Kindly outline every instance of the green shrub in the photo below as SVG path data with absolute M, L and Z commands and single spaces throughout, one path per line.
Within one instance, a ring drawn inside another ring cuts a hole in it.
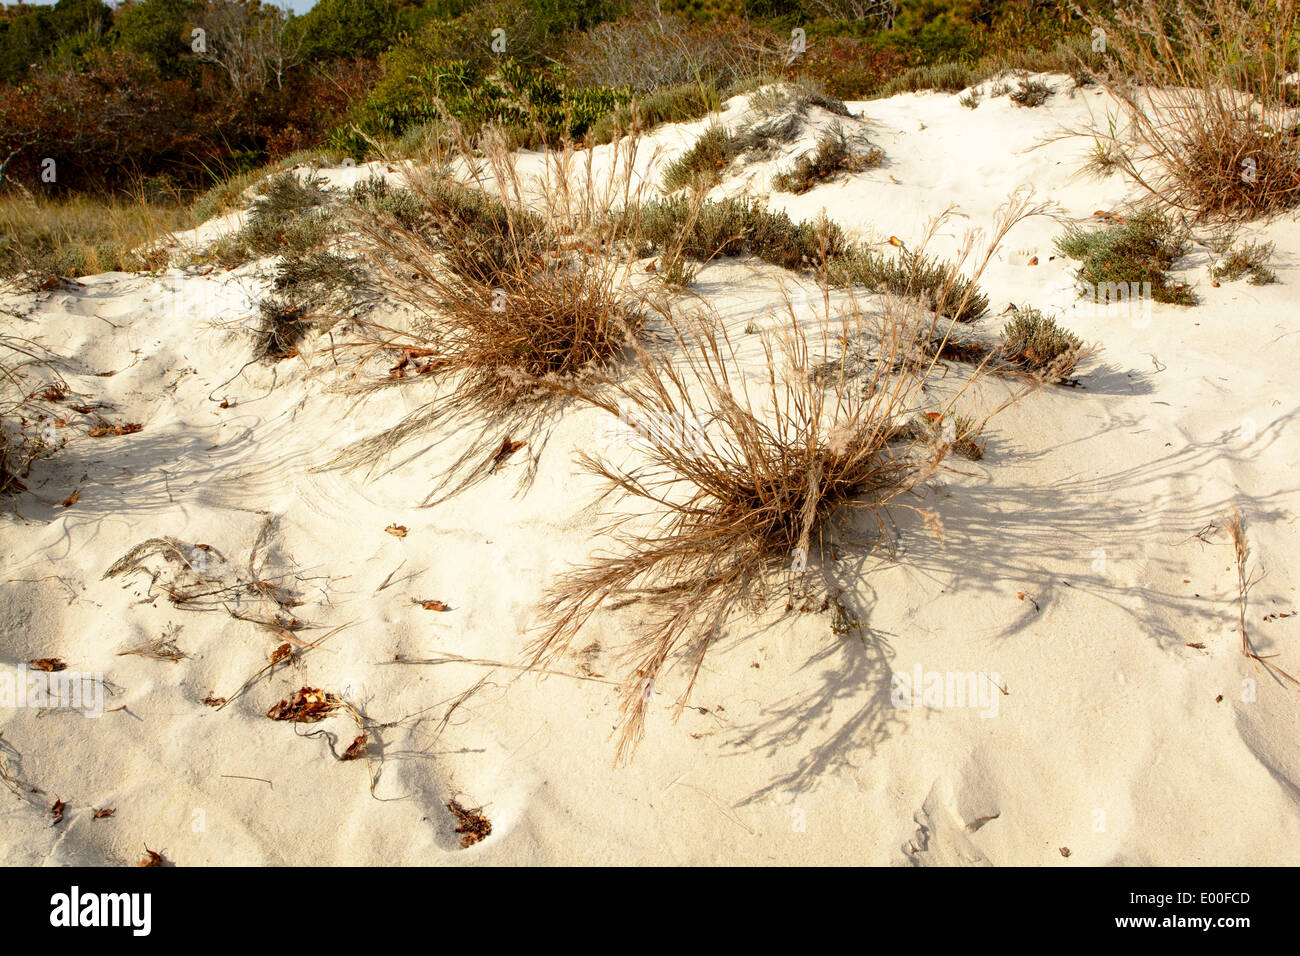
M 1184 285 L 1172 285 L 1167 273 L 1175 261 L 1191 248 L 1184 231 L 1177 228 L 1169 217 L 1153 209 L 1147 209 L 1136 214 L 1126 222 L 1109 229 L 1086 231 L 1074 226 L 1056 240 L 1055 246 L 1061 254 L 1081 262 L 1077 277 L 1094 289 L 1106 288 L 1115 284 L 1150 283 L 1151 294 L 1155 301 L 1183 305 L 1194 305 L 1197 297 Z
M 1026 107 L 1036 107 L 1042 105 L 1051 94 L 1051 88 L 1044 83 L 1036 80 L 1022 80 L 1017 88 L 1010 95 L 1010 99 L 1018 105 Z
M 648 203 L 642 210 L 642 238 L 654 247 L 679 252 L 688 257 L 706 261 L 716 256 L 734 256 L 749 254 L 776 265 L 791 269 L 818 268 L 825 258 L 832 259 L 844 252 L 846 242 L 839 227 L 830 222 L 794 223 L 785 212 L 773 211 L 754 201 L 733 198 L 695 205 L 684 197 L 678 196 Z
M 721 177 L 721 173 L 738 153 L 735 139 L 723 126 L 712 126 L 702 134 L 686 152 L 667 166 L 664 175 L 664 187 L 671 192 L 692 184 L 706 189 L 717 183 Z
M 285 29 L 291 44 L 300 43 L 300 55 L 305 61 L 318 62 L 336 58 L 351 59 L 374 59 L 387 49 L 398 32 L 398 5 L 392 0 L 320 0 L 306 13 L 292 19 Z
M 961 322 L 973 322 L 987 313 L 988 299 L 973 282 L 957 273 L 953 266 L 935 259 L 906 252 L 895 258 L 886 256 L 864 247 L 857 247 L 832 263 L 829 273 L 830 280 L 837 285 L 861 285 L 875 292 L 885 292 L 901 295 L 926 297 L 944 313 Z
M 774 178 L 773 185 L 776 190 L 802 194 L 817 184 L 841 173 L 851 174 L 879 166 L 883 160 L 883 151 L 876 147 L 861 149 L 858 144 L 852 141 L 839 124 L 835 124 L 819 138 L 815 150 L 798 158 L 794 168 Z
M 283 252 L 302 253 L 320 244 L 329 233 L 329 214 L 326 208 L 331 196 L 321 179 L 311 176 L 301 179 L 291 171 L 274 175 L 267 183 L 266 194 L 254 206 L 240 235 L 243 241 L 252 252 L 259 255 L 279 254 Z
M 1069 376 L 1084 355 L 1084 344 L 1078 336 L 1060 327 L 1055 321 L 1035 309 L 1018 310 L 1002 330 L 1001 356 L 1012 365 L 1052 381 L 1059 381 Z
M 1271 284 L 1277 281 L 1276 275 L 1265 265 L 1275 249 L 1272 243 L 1258 243 L 1248 242 L 1226 250 L 1222 258 L 1214 267 L 1212 273 L 1214 278 L 1234 281 L 1247 274 L 1250 284 L 1257 285 Z
M 714 88 L 693 83 L 659 90 L 620 105 L 592 125 L 591 136 L 595 143 L 608 142 L 621 132 L 631 131 L 634 119 L 639 130 L 648 131 L 663 123 L 686 122 L 698 119 L 720 108 L 721 102 L 718 92 Z
M 394 186 L 381 175 L 374 173 L 368 179 L 357 182 L 348 193 L 351 201 L 371 213 L 391 216 L 397 223 L 406 228 L 414 228 L 423 221 L 428 212 L 417 196 L 410 190 Z
M 958 61 L 938 64 L 928 64 L 914 67 L 890 80 L 875 94 L 881 96 L 890 96 L 902 93 L 933 90 L 952 92 L 959 92 L 978 82 L 981 77 L 969 66 Z
M 385 75 L 370 92 L 352 128 L 336 131 L 330 144 L 350 151 L 359 160 L 370 150 L 366 137 L 398 139 L 411 129 L 450 117 L 458 121 L 473 135 L 488 123 L 512 131 L 516 146 L 555 146 L 566 139 L 581 139 L 589 129 L 630 98 L 629 91 L 603 88 L 569 88 L 559 76 L 529 68 L 514 59 L 502 61 L 488 78 L 484 68 L 466 59 L 426 60 L 416 47 L 402 47 L 385 54 Z

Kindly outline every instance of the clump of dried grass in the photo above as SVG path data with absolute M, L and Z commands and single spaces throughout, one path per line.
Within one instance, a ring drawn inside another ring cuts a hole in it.
M 379 329 L 390 346 L 412 349 L 431 360 L 419 378 L 432 383 L 436 394 L 396 426 L 345 451 L 335 464 L 372 467 L 401 444 L 450 417 L 473 436 L 439 477 L 424 503 L 431 504 L 492 473 L 501 461 L 500 451 L 540 428 L 557 407 L 554 400 L 563 387 L 617 360 L 631 341 L 643 334 L 647 313 L 656 310 L 651 291 L 638 291 L 630 280 L 630 249 L 638 245 L 640 185 L 631 176 L 637 143 L 629 138 L 615 145 L 615 168 L 602 176 L 591 168 L 592 151 L 559 150 L 547 152 L 545 170 L 538 181 L 526 181 L 499 131 L 488 130 L 474 147 L 458 132 L 457 159 L 464 176 L 458 180 L 435 172 L 412 172 L 407 188 L 422 207 L 421 221 L 413 225 L 381 210 L 359 209 L 352 219 L 365 256 L 387 292 L 410 309 L 414 317 L 409 329 Z
M 24 479 L 36 461 L 53 453 L 59 446 L 52 437 L 55 422 L 66 422 L 67 412 L 59 406 L 71 393 L 57 370 L 58 360 L 35 343 L 14 336 L 0 335 L 0 495 L 19 493 L 26 490 Z
M 691 196 L 679 195 L 653 201 L 641 209 L 638 236 L 651 249 L 662 249 L 670 262 L 680 256 L 706 261 L 719 256 L 749 255 L 790 270 L 809 270 L 840 287 L 863 286 L 872 291 L 924 298 L 944 316 L 952 316 L 963 322 L 973 322 L 987 313 L 988 299 L 973 279 L 963 276 L 956 264 L 903 248 L 897 257 L 888 256 L 862 244 L 850 242 L 837 224 L 825 218 L 795 223 L 785 212 L 769 210 L 757 201 L 734 197 L 707 202 L 699 192 Z
M 106 198 L 83 196 L 56 199 L 12 194 L 0 197 L 0 286 L 20 292 L 37 291 L 54 276 L 73 277 L 113 271 L 153 271 L 166 267 L 175 233 L 186 227 L 187 211 L 179 202 L 158 202 L 146 197 L 143 190 L 136 190 L 134 196 Z
M 1104 65 L 1088 72 L 1119 104 L 1134 133 L 1135 147 L 1116 151 L 1116 163 L 1130 177 L 1161 199 L 1195 215 L 1247 219 L 1282 211 L 1300 201 L 1300 137 L 1296 137 L 1296 86 L 1292 78 L 1300 60 L 1295 38 L 1300 30 L 1300 4 L 1295 0 L 1180 0 L 1172 6 L 1159 0 L 1144 0 L 1105 17 L 1084 11 L 1089 27 L 1104 29 L 1107 43 Z M 1097 128 L 1086 133 L 1101 143 L 1114 138 L 1114 132 Z
M 160 635 L 148 638 L 138 643 L 129 646 L 118 652 L 118 656 L 137 656 L 176 663 L 188 657 L 175 643 L 181 628 L 173 624 L 169 624 Z
M 1257 572 L 1249 568 L 1251 553 L 1243 520 L 1238 509 L 1234 506 L 1226 525 L 1232 539 L 1237 575 L 1239 626 L 1242 654 L 1253 662 L 1261 665 L 1280 682 L 1284 680 L 1295 686 L 1300 686 L 1299 680 L 1269 660 L 1276 655 L 1259 655 L 1250 639 L 1246 623 L 1246 612 L 1249 591 L 1258 580 Z
M 720 125 L 712 125 L 680 156 L 665 168 L 664 187 L 671 192 L 690 186 L 705 192 L 719 182 L 725 169 L 738 157 L 767 158 L 775 155 L 779 146 L 793 142 L 803 130 L 811 107 L 817 107 L 837 117 L 852 118 L 844 102 L 828 95 L 812 81 L 796 83 L 779 83 L 766 86 L 751 94 L 748 103 L 759 118 L 733 132 Z M 809 185 L 793 189 L 794 179 L 783 180 L 791 186 L 776 184 L 779 190 L 801 192 L 839 170 L 854 171 L 879 165 L 884 153 L 867 145 L 861 136 L 846 136 L 838 120 L 819 140 L 815 152 L 800 159 L 800 166 Z
M 984 316 L 988 308 L 988 298 L 979 288 L 975 279 L 962 276 L 958 263 L 944 261 L 902 248 L 897 257 L 891 257 L 864 245 L 850 247 L 828 264 L 828 274 L 833 283 L 843 286 L 861 285 L 872 291 L 917 297 L 928 301 L 940 314 L 952 317 L 962 322 L 973 322 Z
M 689 677 L 675 709 L 681 713 L 706 654 L 738 609 L 763 605 L 779 588 L 819 569 L 831 580 L 823 561 L 833 545 L 863 520 L 885 543 L 889 508 L 917 509 L 900 498 L 939 467 L 952 444 L 912 433 L 908 423 L 928 400 L 924 392 L 936 359 L 917 354 L 916 341 L 935 336 L 939 318 L 918 299 L 890 297 L 877 325 L 853 303 L 839 318 L 834 334 L 828 308 L 817 339 L 811 339 L 791 307 L 786 324 L 762 338 L 767 364 L 762 386 L 749 385 L 724 331 L 706 319 L 667 318 L 679 351 L 669 356 L 634 343 L 638 361 L 630 377 L 574 388 L 580 397 L 612 415 L 661 424 L 644 436 L 644 461 L 634 468 L 586 453 L 580 464 L 602 479 L 620 507 L 600 533 L 615 541 L 616 553 L 599 555 L 557 581 L 544 604 L 544 626 L 531 648 L 532 667 L 559 659 L 599 608 L 613 603 L 642 602 L 647 620 L 626 645 L 618 760 L 629 758 L 644 735 L 648 703 L 670 657 L 684 652 Z M 872 337 L 877 349 L 865 378 L 826 374 L 832 348 Z M 976 274 L 980 273 L 1006 230 L 1032 211 L 1022 200 L 1008 209 Z M 650 523 L 643 531 L 628 530 L 636 519 Z M 972 386 L 958 387 L 953 402 Z
M 810 107 L 818 107 L 834 115 L 847 118 L 853 116 L 844 101 L 829 94 L 820 82 L 810 77 L 801 77 L 793 80 L 774 83 L 763 86 L 751 93 L 747 99 L 747 105 L 753 110 L 766 117 L 778 114 L 792 114 L 802 117 L 807 116 Z

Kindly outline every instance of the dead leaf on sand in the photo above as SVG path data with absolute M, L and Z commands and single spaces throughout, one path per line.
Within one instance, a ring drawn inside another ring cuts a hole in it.
M 29 665 L 39 670 L 46 672 L 55 672 L 65 670 L 68 665 L 60 658 L 53 657 L 49 658 L 33 659 L 29 661 Z
M 127 423 L 118 425 L 107 425 L 91 428 L 88 433 L 89 437 L 123 436 L 136 433 L 141 431 L 143 427 L 141 423 Z
M 93 819 L 103 819 L 112 816 L 115 812 L 115 808 L 106 808 L 100 809 L 96 808 L 93 812 Z
M 355 738 L 351 745 L 347 749 L 341 759 L 344 761 L 350 761 L 358 759 L 366 755 L 367 735 L 363 733 Z
M 306 723 L 317 722 L 325 717 L 339 706 L 339 698 L 318 688 L 304 687 L 297 691 L 291 699 L 280 701 L 268 711 L 267 716 L 273 720 Z
M 492 469 L 516 451 L 526 445 L 526 441 L 513 441 L 508 437 L 503 440 L 500 447 L 493 456 L 492 463 Z
M 455 800 L 451 800 L 446 806 L 456 818 L 458 825 L 455 832 L 463 834 L 461 841 L 461 847 L 467 848 L 481 841 L 491 834 L 492 830 L 491 822 L 481 813 L 481 808 L 466 809 Z
M 76 490 L 62 502 L 62 507 L 69 508 L 77 502 L 79 498 L 79 489 Z
M 426 610 L 435 611 L 448 611 L 452 609 L 443 602 L 437 600 L 414 600 L 414 602 Z
M 145 845 L 146 856 L 138 862 L 137 867 L 160 867 L 165 862 L 165 858 L 158 852 L 151 850 Z
M 394 524 L 393 524 L 384 529 L 385 531 L 391 535 L 401 538 L 407 536 L 408 530 L 405 526 Z

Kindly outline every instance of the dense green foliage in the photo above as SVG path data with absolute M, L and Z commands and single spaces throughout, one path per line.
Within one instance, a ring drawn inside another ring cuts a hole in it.
M 857 98 L 911 88 L 959 88 L 975 75 L 976 63 L 1016 51 L 1078 49 L 1088 32 L 1065 0 L 662 0 L 657 5 L 642 0 L 323 0 L 297 18 L 259 0 L 126 0 L 112 8 L 99 0 L 59 0 L 54 6 L 8 6 L 0 17 L 0 157 L 4 178 L 51 191 L 118 188 L 139 182 L 190 189 L 304 149 L 327 144 L 362 158 L 378 142 L 392 142 L 450 115 L 474 133 L 487 122 L 503 126 L 515 145 L 534 146 L 590 136 L 604 141 L 631 124 L 633 94 L 640 126 L 701 116 L 737 87 L 778 76 L 811 78 L 835 96 Z M 56 181 L 40 180 L 40 162 L 51 157 L 59 167 Z M 795 50 L 794 28 L 802 29 L 807 45 Z

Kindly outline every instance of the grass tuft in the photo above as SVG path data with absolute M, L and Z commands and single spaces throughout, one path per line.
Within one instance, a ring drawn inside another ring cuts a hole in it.
M 773 187 L 779 191 L 801 194 L 838 174 L 851 174 L 879 166 L 883 162 L 884 152 L 877 147 L 862 148 L 862 143 L 859 139 L 848 136 L 841 125 L 835 124 L 819 138 L 815 150 L 800 157 L 794 168 L 773 178 Z
M 629 344 L 643 334 L 647 311 L 657 307 L 650 292 L 633 290 L 615 250 L 635 246 L 636 216 L 610 216 L 617 195 L 630 199 L 630 208 L 639 208 L 630 177 L 636 144 L 630 139 L 616 149 L 616 167 L 607 181 L 575 168 L 581 154 L 590 165 L 592 152 L 557 151 L 546 154 L 545 195 L 539 200 L 526 184 L 502 135 L 489 133 L 479 144 L 486 165 L 466 163 L 471 178 L 463 183 L 429 171 L 408 175 L 408 189 L 423 210 L 419 224 L 403 224 L 396 216 L 359 204 L 351 216 L 366 258 L 385 290 L 413 312 L 409 328 L 379 330 L 388 348 L 402 348 L 403 359 L 384 382 L 422 379 L 435 393 L 418 411 L 379 435 L 347 450 L 336 463 L 349 467 L 374 466 L 396 448 L 445 419 L 457 421 L 462 433 L 475 435 L 437 478 L 424 503 L 432 504 L 492 474 L 516 449 L 524 447 L 557 409 L 556 392 L 620 359 Z M 473 149 L 463 137 L 458 147 L 466 160 L 474 158 Z
M 0 198 L 0 285 L 18 291 L 34 291 L 54 276 L 73 277 L 117 271 L 127 272 L 154 271 L 165 268 L 170 260 L 169 245 L 175 232 L 185 227 L 189 215 L 183 205 L 152 202 L 139 195 L 132 199 L 80 196 L 59 200 L 13 196 Z
M 1010 99 L 1018 105 L 1031 108 L 1041 106 L 1052 93 L 1052 89 L 1044 83 L 1036 80 L 1023 79 L 1015 90 L 1011 92 Z
M 1277 279 L 1276 274 L 1266 266 L 1274 251 L 1274 245 L 1270 243 L 1245 242 L 1227 249 L 1212 271 L 1214 278 L 1235 281 L 1245 275 L 1251 285 L 1263 285 L 1275 283 Z
M 1119 104 L 1131 130 L 1135 148 L 1118 158 L 1124 173 L 1161 201 L 1198 217 L 1243 220 L 1276 214 L 1300 202 L 1300 138 L 1296 134 L 1294 74 L 1300 64 L 1295 38 L 1300 32 L 1299 0 L 1178 0 L 1172 7 L 1161 0 L 1143 0 L 1110 13 L 1083 13 L 1089 28 L 1106 30 L 1108 52 L 1102 65 L 1088 68 L 1089 75 Z M 1106 139 L 1106 132 L 1097 127 L 1088 133 Z

